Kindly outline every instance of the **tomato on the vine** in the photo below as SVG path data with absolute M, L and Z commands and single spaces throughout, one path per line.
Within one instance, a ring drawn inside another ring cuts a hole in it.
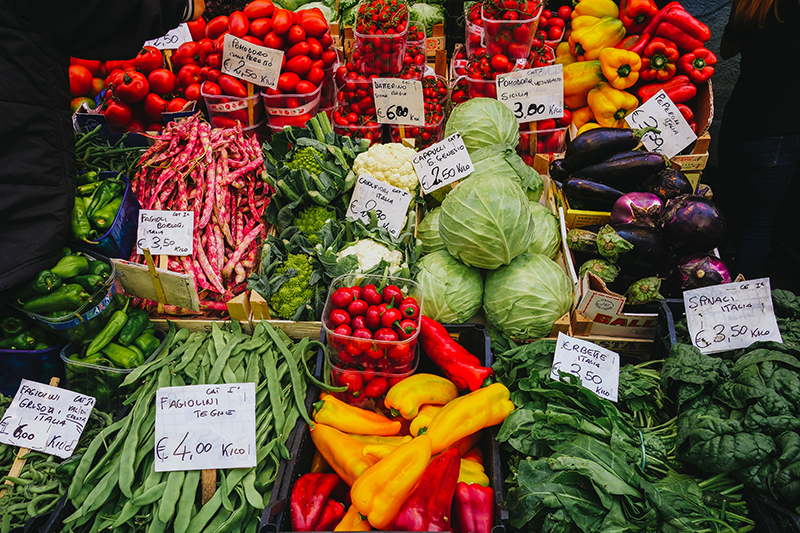
M 145 114 L 151 121 L 156 122 L 162 121 L 163 119 L 161 114 L 167 110 L 168 102 L 156 93 L 148 93 L 145 98 L 143 104 Z
M 176 78 L 173 72 L 168 69 L 162 68 L 151 71 L 148 75 L 148 83 L 149 81 L 151 91 L 161 96 L 164 96 L 175 91 L 176 83 Z
M 105 100 L 102 107 L 102 112 L 109 124 L 119 126 L 126 126 L 131 122 L 133 115 L 131 107 L 126 103 L 114 98 Z
M 124 102 L 134 104 L 142 101 L 149 92 L 149 84 L 145 75 L 134 69 L 126 69 L 123 74 L 122 77 L 118 79 L 118 83 L 114 87 L 114 92 L 117 97 Z
M 164 64 L 164 59 L 161 51 L 153 46 L 145 45 L 138 54 L 135 59 L 136 68 L 146 75 L 154 70 L 162 68 Z

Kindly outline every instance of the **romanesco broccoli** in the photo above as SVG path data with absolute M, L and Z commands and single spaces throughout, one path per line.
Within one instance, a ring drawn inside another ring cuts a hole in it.
M 297 150 L 294 155 L 291 162 L 287 163 L 286 166 L 292 169 L 299 169 L 304 168 L 311 174 L 315 176 L 319 175 L 323 170 L 315 158 L 315 153 L 321 160 L 324 154 L 312 147 L 308 146 Z
M 309 285 L 309 280 L 313 270 L 309 257 L 303 254 L 289 254 L 285 261 L 275 272 L 275 276 L 286 274 L 291 269 L 295 269 L 296 273 L 292 278 L 283 283 L 270 299 L 270 306 L 277 316 L 283 319 L 292 319 L 299 307 L 306 304 L 314 292 Z
M 316 233 L 321 230 L 325 223 L 329 220 L 336 217 L 334 211 L 323 206 L 317 205 L 313 205 L 301 211 L 295 218 L 292 224 L 298 227 L 300 230 L 311 243 L 315 244 L 321 242 Z

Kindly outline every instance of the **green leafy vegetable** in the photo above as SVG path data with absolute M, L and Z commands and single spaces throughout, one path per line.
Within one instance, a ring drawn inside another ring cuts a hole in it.
M 421 253 L 426 254 L 447 249 L 441 239 L 439 232 L 439 217 L 441 213 L 441 207 L 436 207 L 425 215 L 422 221 L 418 226 L 417 231 L 417 236 L 421 241 Z
M 511 110 L 504 104 L 495 99 L 489 98 L 473 98 L 461 104 L 453 110 L 446 124 L 444 136 L 448 137 L 454 133 L 459 132 L 470 154 L 481 148 L 505 142 L 515 148 L 519 141 L 519 125 Z
M 409 10 L 410 19 L 418 22 L 425 26 L 426 32 L 427 35 L 431 35 L 434 24 L 444 23 L 445 19 L 445 13 L 444 6 L 417 2 Z
M 559 255 L 561 244 L 561 236 L 558 219 L 548 208 L 532 200 L 531 205 L 532 216 L 534 223 L 534 229 L 533 238 L 527 250 L 528 253 L 535 253 L 545 255 L 551 259 L 555 259 Z

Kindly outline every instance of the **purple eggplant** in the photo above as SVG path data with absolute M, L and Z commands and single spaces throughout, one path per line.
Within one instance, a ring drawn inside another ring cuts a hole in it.
M 610 219 L 611 224 L 635 224 L 655 227 L 660 224 L 660 219 L 663 208 L 663 202 L 657 195 L 646 192 L 632 192 L 624 195 L 616 200 L 611 210 Z
M 685 256 L 697 253 L 705 253 L 717 247 L 722 241 L 725 235 L 725 222 L 722 213 L 712 201 L 704 197 L 689 195 L 682 195 L 670 201 L 667 205 L 662 218 L 665 234 L 670 241 L 678 256 Z
M 624 193 L 610 186 L 589 180 L 580 178 L 570 178 L 562 183 L 562 190 L 569 203 L 570 208 L 575 209 L 582 209 L 600 211 L 610 211 L 617 199 L 621 197 Z
M 633 245 L 633 249 L 618 256 L 617 264 L 625 275 L 640 278 L 657 275 L 663 272 L 670 259 L 670 249 L 660 229 L 652 227 L 633 224 L 614 224 L 612 226 L 619 236 Z
M 680 287 L 684 290 L 687 290 L 725 283 L 730 283 L 732 280 L 729 270 L 721 259 L 711 254 L 695 254 L 680 261 L 678 268 L 681 281 Z
M 641 190 L 652 193 L 658 196 L 665 202 L 681 195 L 688 194 L 692 194 L 693 190 L 692 185 L 684 173 L 678 170 L 667 168 L 651 176 L 644 181 Z

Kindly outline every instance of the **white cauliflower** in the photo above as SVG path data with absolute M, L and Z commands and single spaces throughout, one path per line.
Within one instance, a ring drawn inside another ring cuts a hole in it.
M 357 156 L 353 165 L 354 174 L 366 173 L 379 180 L 412 193 L 416 191 L 419 182 L 411 161 L 416 154 L 414 150 L 399 143 L 390 143 L 386 144 L 374 144 L 366 151 Z
M 398 250 L 390 250 L 386 246 L 371 239 L 362 239 L 337 253 L 338 260 L 349 255 L 356 255 L 358 262 L 358 272 L 364 272 L 379 264 L 382 259 L 390 263 L 390 271 L 392 272 L 400 268 L 404 258 L 402 253 Z

